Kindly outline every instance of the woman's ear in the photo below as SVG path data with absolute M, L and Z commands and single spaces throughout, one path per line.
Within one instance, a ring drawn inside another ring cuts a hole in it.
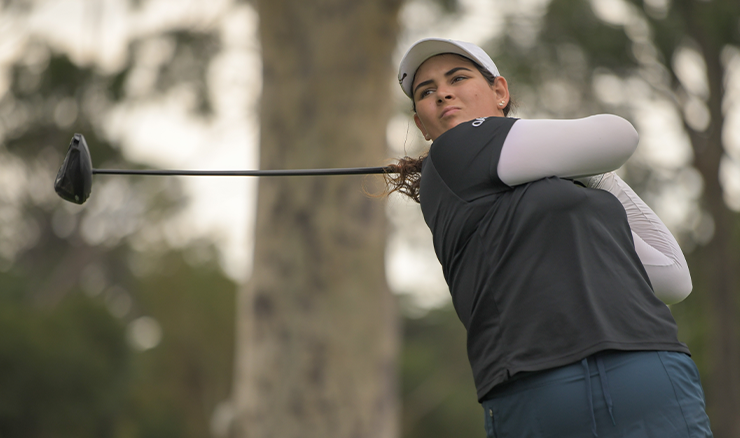
M 499 105 L 500 108 L 502 108 L 509 104 L 510 96 L 508 88 L 508 84 L 505 78 L 501 76 L 495 77 L 494 83 L 490 86 L 496 95 L 496 101 Z
M 418 115 L 415 112 L 414 116 L 414 120 L 417 127 L 420 131 L 426 140 L 431 140 L 431 138 L 424 126 Z

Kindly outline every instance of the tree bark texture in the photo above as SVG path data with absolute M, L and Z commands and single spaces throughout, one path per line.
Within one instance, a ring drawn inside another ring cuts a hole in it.
M 394 301 L 385 281 L 384 253 L 387 234 L 384 203 L 363 194 L 362 185 L 378 177 L 335 176 L 264 178 L 259 181 L 253 276 L 239 298 L 234 402 L 237 414 L 233 436 L 255 438 L 396 437 L 398 428 L 397 357 L 400 336 Z M 387 158 L 386 127 L 391 113 L 392 57 L 398 32 L 397 14 L 402 0 L 258 0 L 264 81 L 261 103 L 261 169 L 373 166 L 383 164 Z

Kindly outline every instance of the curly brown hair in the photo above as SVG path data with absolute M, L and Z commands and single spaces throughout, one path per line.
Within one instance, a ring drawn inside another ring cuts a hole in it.
M 400 193 L 409 197 L 420 204 L 419 190 L 420 186 L 422 162 L 427 155 L 427 153 L 417 158 L 413 158 L 406 156 L 398 160 L 396 164 L 391 164 L 387 166 L 392 172 L 383 174 L 386 184 L 386 195 L 396 192 Z

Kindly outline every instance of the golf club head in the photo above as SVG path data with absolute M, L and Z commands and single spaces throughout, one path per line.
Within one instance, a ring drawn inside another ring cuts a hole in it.
M 57 174 L 54 185 L 55 190 L 60 197 L 64 200 L 78 204 L 83 204 L 87 199 L 91 192 L 92 178 L 92 165 L 89 150 L 83 134 L 75 133 L 72 139 L 64 161 Z

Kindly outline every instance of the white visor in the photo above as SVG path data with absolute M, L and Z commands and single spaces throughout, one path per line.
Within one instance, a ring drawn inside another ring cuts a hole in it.
M 400 64 L 398 76 L 399 83 L 407 96 L 413 99 L 412 92 L 412 86 L 417 69 L 428 59 L 434 56 L 447 53 L 451 53 L 461 55 L 474 61 L 489 71 L 495 77 L 500 76 L 498 69 L 492 60 L 484 50 L 474 44 L 447 39 L 435 38 L 427 38 L 418 41 L 410 48 L 404 56 Z

